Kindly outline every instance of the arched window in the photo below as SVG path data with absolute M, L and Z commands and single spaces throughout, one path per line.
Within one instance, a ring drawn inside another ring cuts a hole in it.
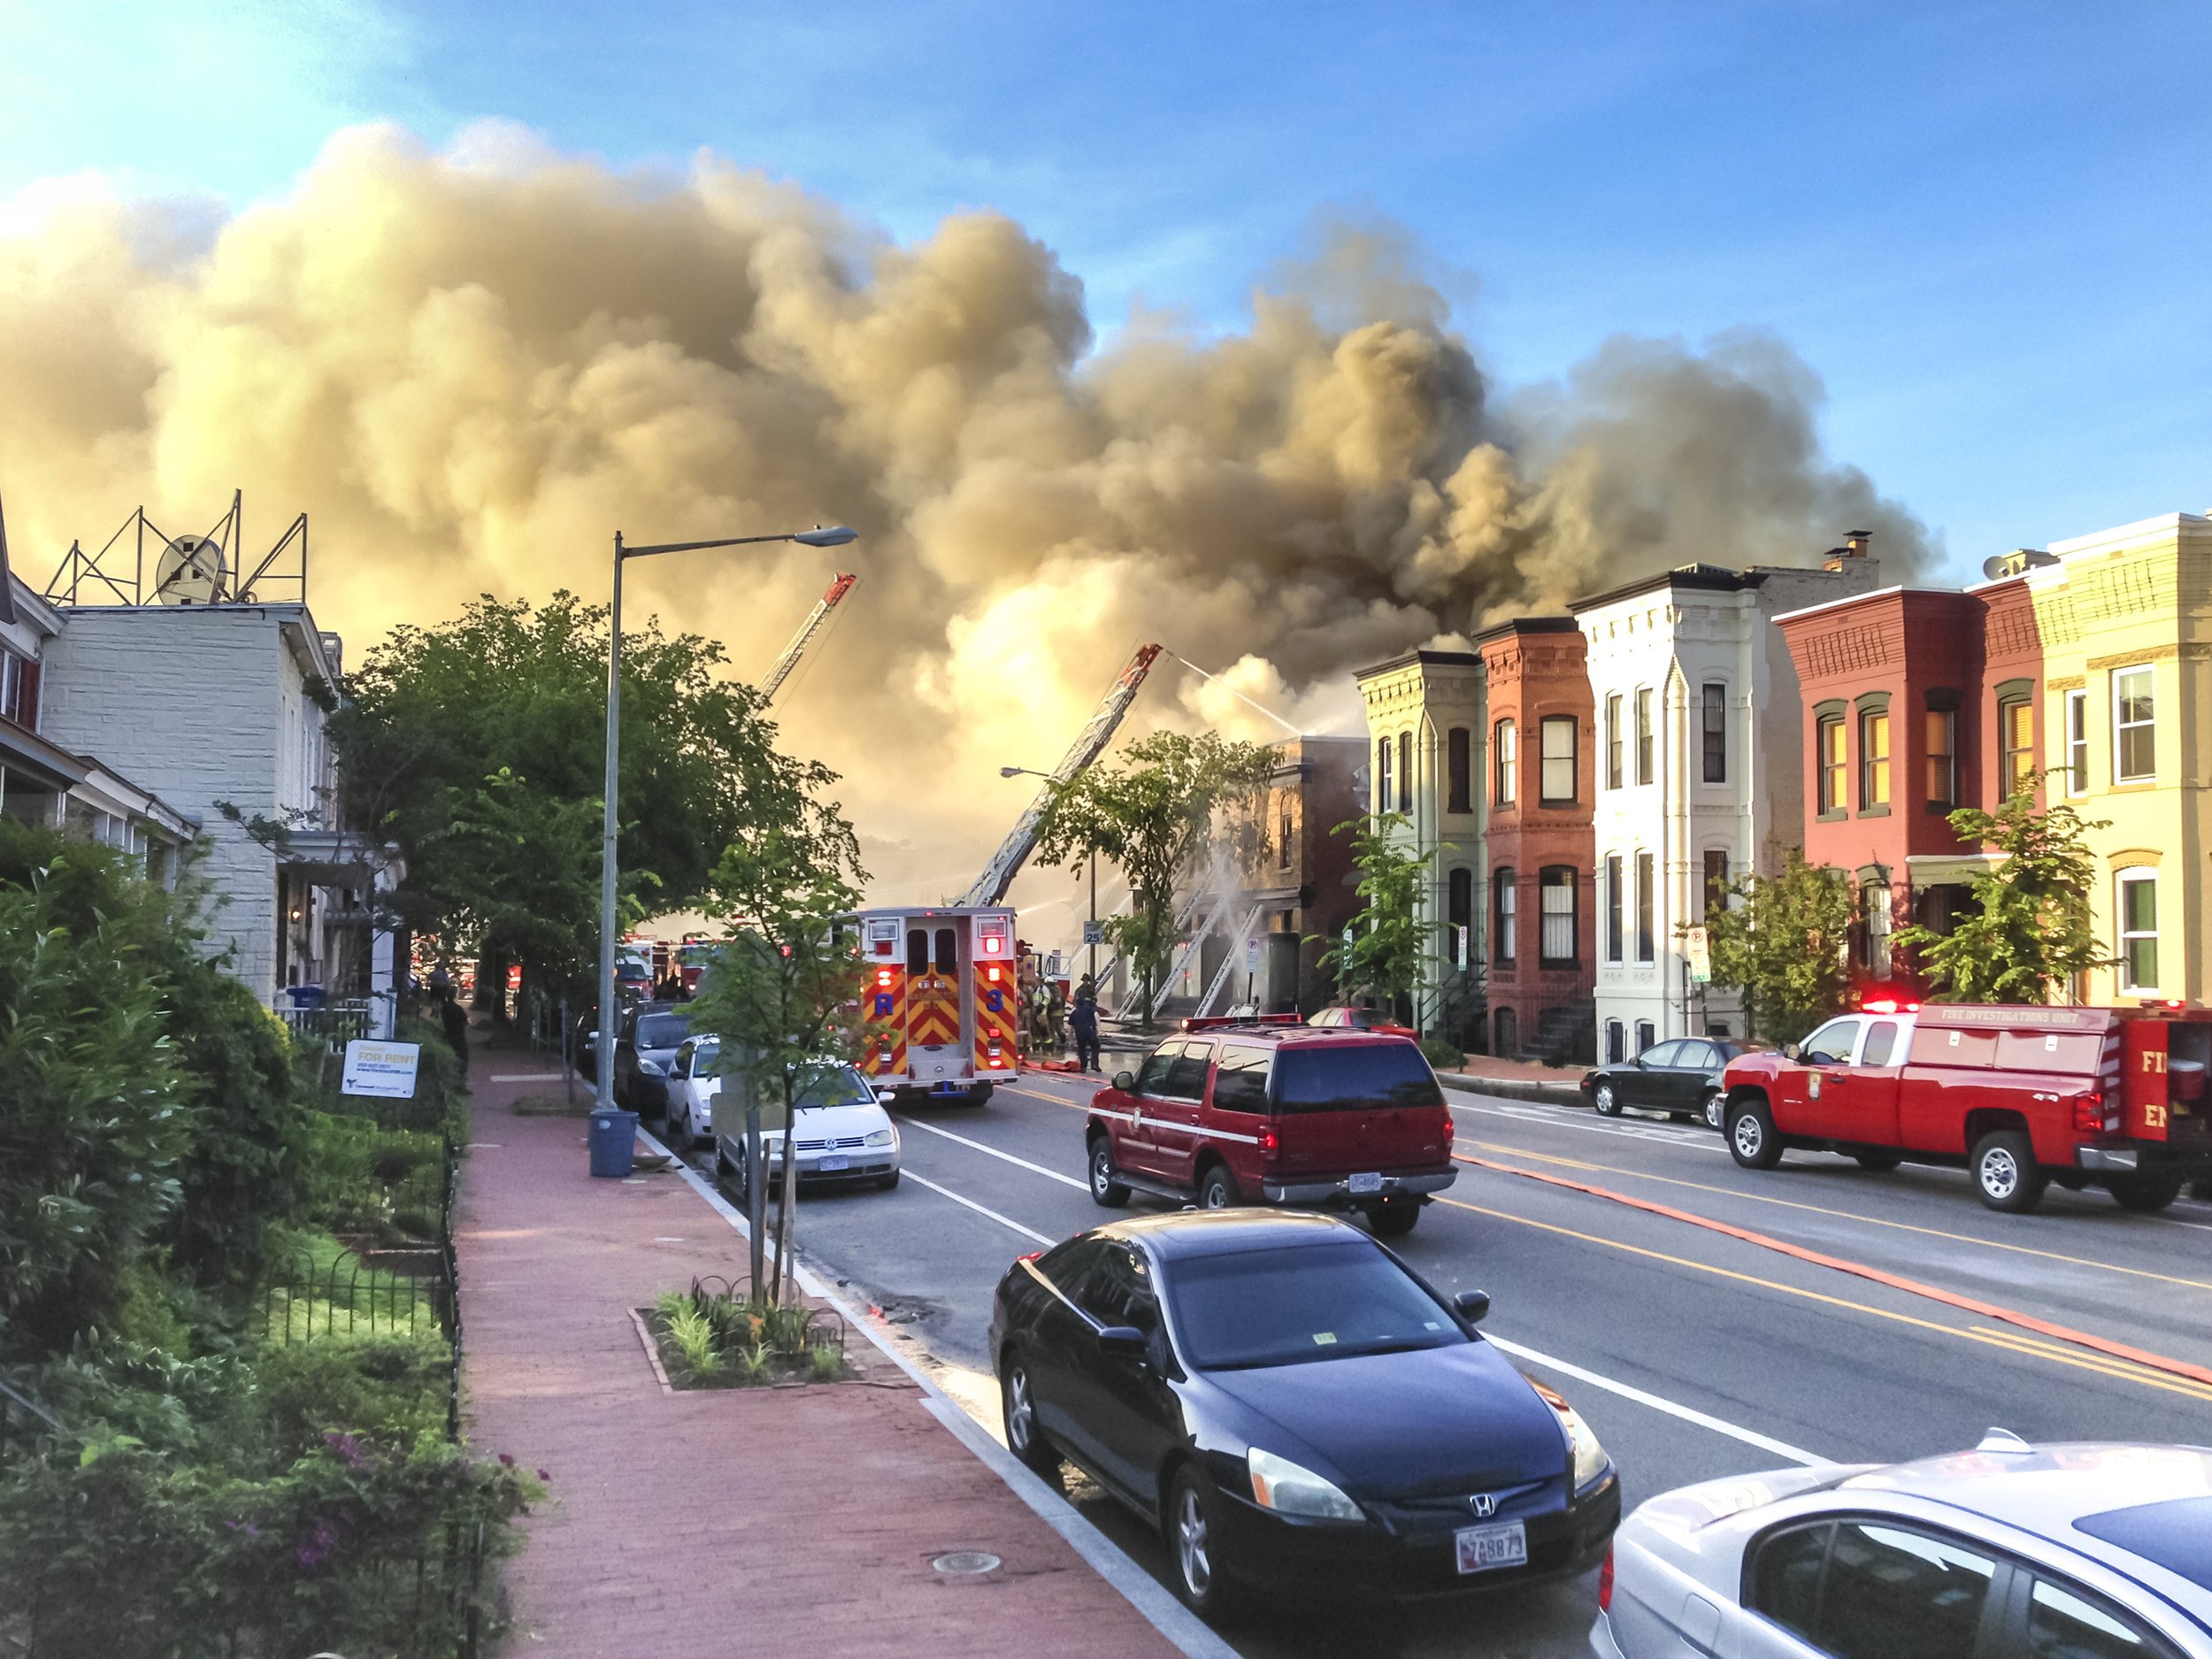
M 1378 816 L 1393 810 L 1394 793 L 1393 778 L 1394 747 L 1391 737 L 1384 736 L 1377 740 L 1374 808 Z
M 1545 866 L 1540 872 L 1540 960 L 1544 966 L 1573 966 L 1578 959 L 1578 871 L 1570 865 Z
M 1463 866 L 1450 869 L 1448 878 L 1448 955 L 1453 968 L 1464 968 L 1469 965 L 1472 942 L 1471 937 L 1472 899 L 1471 894 L 1472 871 Z
M 2154 867 L 2139 866 L 2120 870 L 2116 876 L 2116 951 L 2121 989 L 2127 992 L 2157 988 L 2159 983 L 2157 872 Z
M 1458 814 L 1471 813 L 1471 734 L 1468 728 L 1454 726 L 1447 731 L 1448 812 Z
M 1494 961 L 1502 966 L 1513 964 L 1517 959 L 1517 885 L 1515 872 L 1510 867 L 1501 867 L 1494 874 L 1493 913 L 1494 919 Z
M 1517 745 L 1515 722 L 1509 718 L 1498 721 L 1494 729 L 1494 744 L 1496 804 L 1501 807 L 1511 807 L 1516 802 L 1517 781 Z

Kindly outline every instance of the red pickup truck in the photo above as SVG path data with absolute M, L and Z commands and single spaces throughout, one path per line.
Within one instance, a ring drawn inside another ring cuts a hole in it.
M 2212 1107 L 2206 1099 L 2207 1064 L 2212 1064 L 2212 1011 L 2167 1007 L 2129 1009 L 1876 1003 L 1832 1020 L 1779 1053 L 1749 1053 L 1732 1062 L 1723 1075 L 1724 1136 L 1739 1165 L 1770 1170 L 1791 1147 L 1845 1151 L 1870 1169 L 1888 1170 L 1905 1161 L 1967 1166 L 1982 1202 L 2001 1211 L 2032 1210 L 2052 1180 L 2074 1191 L 2098 1183 L 2130 1210 L 2155 1211 L 2171 1204 L 2187 1181 L 2212 1177 Z

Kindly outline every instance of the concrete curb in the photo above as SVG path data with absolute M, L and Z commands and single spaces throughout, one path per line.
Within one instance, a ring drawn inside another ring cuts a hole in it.
M 1064 1499 L 988 1435 L 941 1386 L 875 1329 L 872 1322 L 841 1297 L 801 1262 L 795 1273 L 803 1291 L 834 1307 L 849 1329 L 858 1331 L 922 1390 L 926 1409 L 1178 1650 L 1191 1659 L 1238 1659 L 1234 1649 L 1141 1569 Z M 745 1217 L 714 1186 L 641 1126 L 636 1138 L 655 1151 L 670 1155 L 672 1169 L 741 1237 L 750 1239 Z M 766 1244 L 769 1260 L 775 1255 L 772 1240 Z
M 1588 1104 L 1577 1082 L 1570 1083 L 1502 1078 L 1489 1078 L 1457 1073 L 1438 1073 L 1440 1082 L 1449 1089 L 1508 1099 L 1569 1107 L 1584 1107 Z

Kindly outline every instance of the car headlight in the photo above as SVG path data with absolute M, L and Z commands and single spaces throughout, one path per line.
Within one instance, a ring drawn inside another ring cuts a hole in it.
M 1280 1514 L 1326 1519 L 1356 1521 L 1364 1518 L 1358 1506 L 1333 1483 L 1290 1461 L 1254 1447 L 1248 1452 L 1248 1464 L 1254 1499 L 1261 1507 Z
M 1576 1411 L 1563 1403 L 1557 1407 L 1571 1445 L 1572 1462 L 1571 1479 L 1573 1489 L 1578 1492 L 1603 1474 L 1609 1461 L 1600 1441 Z
M 664 1063 L 645 1058 L 639 1058 L 638 1067 L 641 1071 L 657 1077 L 666 1076 L 666 1066 Z
M 894 1132 L 889 1126 L 868 1133 L 864 1139 L 864 1144 L 872 1147 L 884 1147 L 891 1145 L 894 1140 Z

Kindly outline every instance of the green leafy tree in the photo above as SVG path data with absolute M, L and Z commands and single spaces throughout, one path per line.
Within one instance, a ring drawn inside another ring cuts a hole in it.
M 2112 964 L 2094 934 L 2088 894 L 2096 872 L 2083 835 L 2108 824 L 2086 820 L 2072 807 L 2058 802 L 2039 812 L 2030 790 L 2009 796 L 1994 813 L 1965 807 L 1949 814 L 1950 824 L 1964 841 L 1992 847 L 2001 858 L 1993 871 L 1975 877 L 1970 890 L 1976 907 L 1960 916 L 1947 934 L 1917 924 L 1898 930 L 1893 943 L 1915 955 L 1937 1001 L 2042 1004 L 2068 994 L 2078 974 Z
M 1320 965 L 1335 976 L 1340 990 L 1347 995 L 1363 995 L 1396 1010 L 1418 987 L 1435 927 L 1422 924 L 1417 916 L 1418 899 L 1433 859 L 1433 851 L 1410 852 L 1402 835 L 1408 822 L 1401 814 L 1389 813 L 1350 820 L 1338 826 L 1336 833 L 1352 833 L 1354 864 L 1361 874 L 1356 890 L 1364 903 L 1345 938 L 1336 941 L 1320 959 Z
M 722 1073 L 764 1103 L 773 1102 L 788 1143 L 797 1136 L 792 1111 L 822 1064 L 857 1058 L 867 1038 L 862 1018 L 864 971 L 849 926 L 842 925 L 861 902 L 857 844 L 850 827 L 833 807 L 809 803 L 798 824 L 747 833 L 728 846 L 712 874 L 709 911 L 731 926 L 732 934 L 711 956 L 688 1011 L 693 1033 L 719 1038 Z M 777 1272 L 764 1279 L 764 1242 L 757 1229 L 753 1239 L 752 1280 L 759 1294 L 779 1302 L 788 1300 L 795 1274 L 795 1179 L 782 1181 L 776 1222 Z M 767 1164 L 757 1147 L 748 1147 L 748 1177 L 757 1191 L 764 1183 Z M 725 1111 L 740 1109 L 736 1089 L 729 1089 L 722 1101 Z
M 1133 911 L 1109 922 L 1104 929 L 1110 942 L 1136 967 L 1144 985 L 1142 1005 L 1148 1025 L 1156 999 L 1157 982 L 1175 950 L 1178 885 L 1211 838 L 1216 810 L 1263 787 L 1276 766 L 1276 756 L 1263 745 L 1225 740 L 1210 731 L 1195 736 L 1162 731 L 1129 746 L 1113 765 L 1094 765 L 1067 781 L 1051 783 L 1035 856 L 1041 865 L 1071 864 L 1095 853 L 1118 864 L 1132 887 Z M 1256 820 L 1240 814 L 1245 833 L 1256 832 Z
M 1740 990 L 1751 1032 L 1778 1041 L 1794 1041 L 1843 1006 L 1849 990 L 1847 949 L 1854 910 L 1849 887 L 1839 871 L 1807 862 L 1800 849 L 1788 849 L 1782 874 L 1771 879 L 1751 875 L 1731 885 L 1728 903 L 1710 906 L 1706 922 L 1714 984 Z

